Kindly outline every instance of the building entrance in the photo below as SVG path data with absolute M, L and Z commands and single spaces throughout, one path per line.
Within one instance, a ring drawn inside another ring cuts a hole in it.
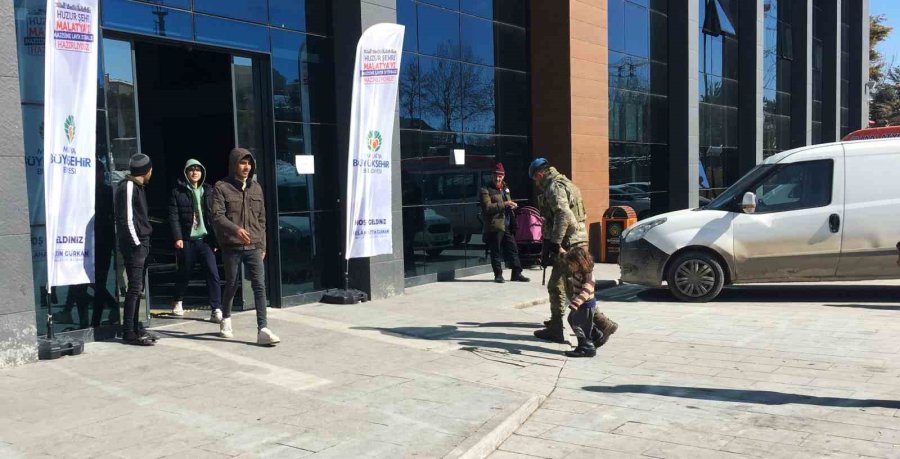
M 227 157 L 231 149 L 238 146 L 250 149 L 257 158 L 257 179 L 265 184 L 266 151 L 262 146 L 262 117 L 259 108 L 260 96 L 254 70 L 257 59 L 211 50 L 142 42 L 133 42 L 140 151 L 152 157 L 154 168 L 153 177 L 147 191 L 149 214 L 154 229 L 148 261 L 148 300 L 151 309 L 169 309 L 175 298 L 178 268 L 178 259 L 169 221 L 169 203 L 172 190 L 184 176 L 184 165 L 189 158 L 200 161 L 207 171 L 206 182 L 212 184 L 228 175 Z M 184 298 L 184 307 L 209 307 L 208 291 L 205 284 L 204 267 L 198 262 Z M 236 309 L 241 309 L 242 299 L 240 292 L 235 302 Z M 217 253 L 216 257 L 221 274 L 221 256 Z

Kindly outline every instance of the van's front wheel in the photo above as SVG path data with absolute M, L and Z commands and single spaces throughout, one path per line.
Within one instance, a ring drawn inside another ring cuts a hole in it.
M 712 300 L 718 296 L 724 285 L 724 272 L 719 262 L 711 255 L 701 252 L 687 252 L 678 256 L 671 264 L 666 276 L 668 287 L 674 296 L 684 302 L 706 302 Z

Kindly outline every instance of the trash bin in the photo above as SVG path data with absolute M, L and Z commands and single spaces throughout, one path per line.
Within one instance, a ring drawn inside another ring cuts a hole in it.
M 600 261 L 603 263 L 617 263 L 620 250 L 620 236 L 625 229 L 633 225 L 637 222 L 637 218 L 636 214 L 632 208 L 628 206 L 613 206 L 606 210 L 602 216 L 601 233 L 601 248 Z

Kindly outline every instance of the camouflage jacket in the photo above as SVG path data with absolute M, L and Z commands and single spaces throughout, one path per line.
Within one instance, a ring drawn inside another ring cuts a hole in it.
M 548 174 L 539 185 L 538 192 L 538 203 L 541 214 L 544 219 L 543 238 L 550 243 L 558 244 L 565 249 L 587 244 L 588 240 L 585 223 L 586 215 L 580 191 L 569 179 L 555 169 L 551 167 Z

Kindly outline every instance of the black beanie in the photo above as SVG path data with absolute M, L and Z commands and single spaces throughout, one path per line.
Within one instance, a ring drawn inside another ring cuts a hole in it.
M 149 156 L 141 153 L 137 153 L 131 157 L 129 163 L 130 171 L 131 175 L 136 177 L 145 175 L 149 172 L 152 167 L 152 162 Z

